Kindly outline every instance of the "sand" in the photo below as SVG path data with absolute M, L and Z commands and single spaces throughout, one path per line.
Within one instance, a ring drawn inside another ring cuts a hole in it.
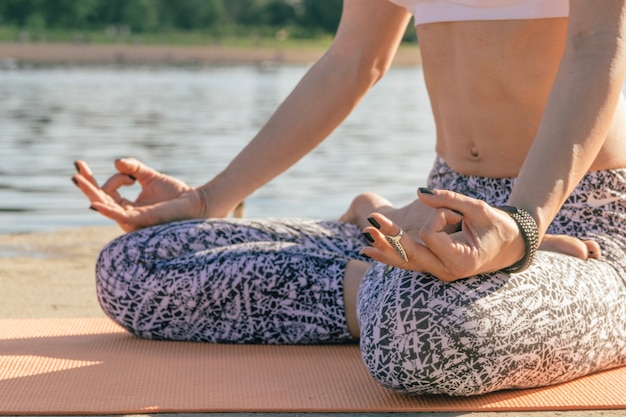
M 267 48 L 225 48 L 217 46 L 186 46 L 107 44 L 17 43 L 0 43 L 0 68 L 26 64 L 60 64 L 64 65 L 75 64 L 157 64 L 190 65 L 239 64 L 292 63 L 305 64 L 313 63 L 324 53 L 324 49 L 306 47 L 302 49 L 292 48 L 271 49 Z M 394 61 L 394 65 L 417 65 L 421 61 L 417 45 L 407 45 L 400 48 Z
M 94 267 L 99 251 L 106 243 L 123 232 L 116 226 L 109 227 L 93 227 L 61 230 L 53 232 L 0 235 L 0 318 L 69 317 L 97 317 L 103 315 L 98 305 L 95 292 Z

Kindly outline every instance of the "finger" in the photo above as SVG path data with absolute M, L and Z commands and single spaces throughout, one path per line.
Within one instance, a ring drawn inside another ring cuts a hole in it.
M 445 259 L 451 256 L 459 255 L 456 251 L 452 253 L 452 249 L 456 249 L 457 245 L 453 239 L 452 235 L 447 232 L 447 226 L 451 225 L 455 225 L 459 223 L 463 220 L 463 215 L 453 210 L 444 208 L 439 208 L 434 211 L 421 228 L 420 233 L 420 239 L 434 252 L 439 254 L 446 253 Z
M 117 170 L 121 173 L 129 176 L 136 179 L 142 184 L 146 183 L 159 175 L 159 172 L 149 167 L 138 160 L 134 158 L 124 158 L 122 159 L 117 159 L 115 162 L 115 166 Z
M 449 234 L 446 226 L 453 224 L 458 224 L 463 220 L 463 216 L 456 212 L 450 209 L 437 209 L 427 220 L 420 231 L 420 238 L 424 243 L 432 252 L 437 259 L 445 273 L 456 279 L 472 275 L 477 271 L 476 258 L 476 248 L 479 246 L 477 241 L 473 238 L 475 234 L 472 230 L 472 225 L 463 224 L 462 231 Z
M 409 236 L 406 236 L 402 229 L 385 216 L 379 213 L 375 213 L 368 218 L 368 222 L 378 231 L 382 234 L 384 239 L 397 255 L 401 258 L 403 262 L 408 262 L 408 256 L 404 247 L 404 243 L 411 240 Z
M 370 224 L 376 229 L 380 231 L 384 235 L 396 236 L 400 232 L 401 228 L 384 215 L 380 213 L 371 213 L 367 220 Z
M 125 186 L 130 186 L 135 183 L 135 179 L 132 177 L 125 174 L 115 174 L 109 178 L 101 188 L 104 192 L 111 195 L 116 193 L 119 197 L 115 200 L 121 200 L 117 191 L 120 187 Z
M 109 198 L 98 186 L 93 184 L 89 179 L 80 174 L 77 174 L 72 177 L 72 181 L 85 195 L 91 203 L 98 202 L 105 202 Z
M 91 208 L 108 218 L 116 222 L 124 231 L 128 232 L 140 229 L 141 227 L 138 223 L 138 216 L 130 211 L 124 210 L 124 208 L 118 205 L 108 204 L 101 202 L 93 202 Z
M 391 262 L 401 262 L 401 265 L 406 264 L 408 260 L 404 244 L 410 238 L 402 234 L 398 240 L 389 239 L 392 237 L 396 237 L 402 229 L 385 216 L 379 213 L 373 213 L 367 219 L 372 226 L 364 229 L 367 240 Z
M 453 210 L 459 214 L 464 215 L 483 215 L 486 208 L 489 207 L 484 201 L 469 197 L 462 194 L 446 190 L 435 190 L 421 187 L 418 191 L 419 200 L 434 208 L 447 208 Z
M 417 270 L 413 263 L 413 256 L 410 260 L 407 255 L 406 260 L 393 248 L 382 233 L 372 227 L 366 228 L 364 233 L 370 245 L 362 248 L 360 253 L 370 257 L 371 259 L 379 261 L 389 265 L 397 266 L 406 269 Z M 403 242 L 402 246 L 405 254 L 407 253 L 407 246 Z
M 364 229 L 364 232 L 368 233 L 371 239 L 368 239 L 372 246 L 362 248 L 361 253 L 366 255 L 373 259 L 387 264 L 414 271 L 429 272 L 445 281 L 449 274 L 445 267 L 430 249 L 423 245 L 415 241 L 407 234 L 403 234 L 400 241 L 408 259 L 404 260 L 386 239 L 389 235 L 393 236 L 398 234 L 401 228 L 385 216 L 379 213 L 372 213 L 368 219 L 372 226 Z
M 449 271 L 426 246 L 413 241 L 408 241 L 404 246 L 408 256 L 408 261 L 404 261 L 390 248 L 385 240 L 383 235 L 378 232 L 380 236 L 372 237 L 371 246 L 367 246 L 362 248 L 359 253 L 379 262 L 407 270 L 430 273 L 437 278 L 446 282 L 450 282 L 460 278 Z M 372 227 L 366 229 L 373 229 L 375 234 L 377 231 Z
M 75 160 L 74 165 L 78 174 L 82 176 L 87 180 L 93 185 L 97 188 L 98 185 L 96 181 L 90 168 L 87 163 L 81 160 Z

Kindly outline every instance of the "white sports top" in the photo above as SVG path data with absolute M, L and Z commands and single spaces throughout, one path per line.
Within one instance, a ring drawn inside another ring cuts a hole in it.
M 415 25 L 437 22 L 491 20 L 510 20 L 567 17 L 569 13 L 569 0 L 388 0 L 391 2 L 406 9 L 413 14 Z

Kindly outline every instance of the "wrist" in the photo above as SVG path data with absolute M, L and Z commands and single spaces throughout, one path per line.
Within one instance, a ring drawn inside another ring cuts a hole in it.
M 230 213 L 234 211 L 241 201 L 231 202 L 222 196 L 227 194 L 219 193 L 219 188 L 213 181 L 206 184 L 198 187 L 195 189 L 200 201 L 199 218 L 222 218 L 227 217 Z
M 533 263 L 539 243 L 539 231 L 537 223 L 532 215 L 527 211 L 517 207 L 504 205 L 504 206 L 495 207 L 505 212 L 516 222 L 524 241 L 525 251 L 523 257 L 518 261 L 508 267 L 502 269 L 502 272 L 509 273 L 516 273 L 521 272 L 529 267 Z

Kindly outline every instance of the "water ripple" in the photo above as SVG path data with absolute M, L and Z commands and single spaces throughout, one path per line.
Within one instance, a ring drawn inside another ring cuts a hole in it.
M 111 223 L 88 209 L 88 202 L 70 182 L 75 158 L 89 162 L 101 183 L 112 173 L 112 161 L 118 157 L 135 156 L 158 169 L 177 176 L 192 185 L 202 184 L 221 171 L 263 124 L 306 71 L 307 67 L 285 65 L 271 72 L 260 72 L 251 66 L 220 67 L 196 71 L 170 68 L 154 69 L 69 68 L 61 69 L 37 69 L 0 73 L 0 233 L 32 231 Z M 415 189 L 423 184 L 433 158 L 434 129 L 420 68 L 393 68 L 362 102 L 360 106 L 330 138 L 293 168 L 251 196 L 246 203 L 248 216 L 298 216 L 334 219 L 342 213 L 356 193 L 368 190 L 384 194 L 401 205 L 415 198 Z M 138 189 L 123 191 L 132 199 Z

